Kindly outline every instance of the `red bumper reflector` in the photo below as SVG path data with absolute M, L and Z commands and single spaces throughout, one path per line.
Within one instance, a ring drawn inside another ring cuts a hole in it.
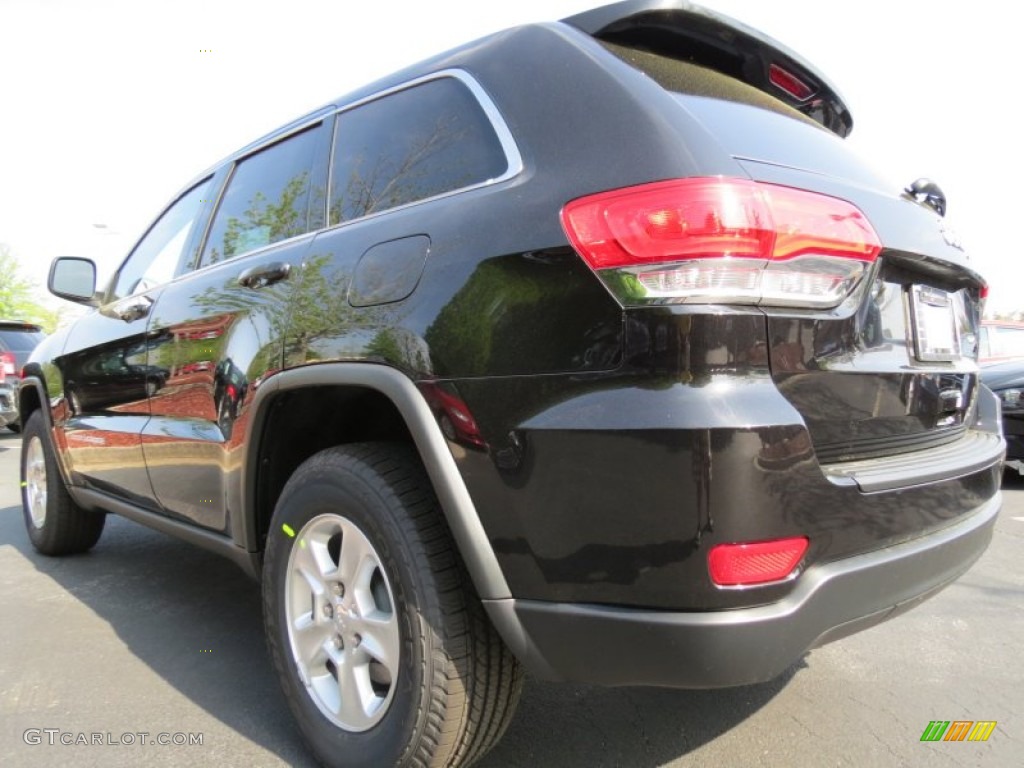
M 809 544 L 809 539 L 804 536 L 768 541 L 717 545 L 711 549 L 708 555 L 708 566 L 712 581 L 718 586 L 736 586 L 760 584 L 783 579 L 792 573 L 802 558 Z

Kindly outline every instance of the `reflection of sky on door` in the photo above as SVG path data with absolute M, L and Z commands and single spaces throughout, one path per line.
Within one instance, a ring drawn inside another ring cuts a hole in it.
M 191 177 L 253 138 L 348 91 L 410 63 L 494 30 L 520 23 L 553 19 L 601 4 L 601 0 L 520 0 L 514 3 L 400 0 L 379 4 L 319 0 L 202 2 L 198 0 L 0 2 L 0 242 L 9 243 L 31 277 L 43 284 L 51 257 L 60 253 L 92 256 L 107 273 L 157 212 Z M 992 284 L 991 308 L 1024 308 L 1024 300 L 1015 289 L 1019 245 L 1012 241 L 1012 226 L 1019 218 L 1015 195 L 1002 189 L 1017 182 L 1023 168 L 1013 119 L 1007 117 L 1016 44 L 1009 39 L 1024 14 L 1016 5 L 984 0 L 966 6 L 946 0 L 862 0 L 851 5 L 808 0 L 710 0 L 706 3 L 776 37 L 822 69 L 846 96 L 856 123 L 849 143 L 891 181 L 894 190 L 925 174 L 937 180 L 949 197 L 949 219 Z

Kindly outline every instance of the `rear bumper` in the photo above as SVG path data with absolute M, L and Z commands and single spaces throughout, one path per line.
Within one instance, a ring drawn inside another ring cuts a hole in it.
M 986 550 L 1002 502 L 999 493 L 957 523 L 920 538 L 869 553 L 809 568 L 800 576 L 794 590 L 778 602 L 751 608 L 695 613 L 650 611 L 613 607 L 520 600 L 484 601 L 489 614 L 507 643 L 535 677 L 610 685 L 646 685 L 688 688 L 726 687 L 766 681 L 781 674 L 808 650 L 885 621 L 918 604 L 963 574 Z

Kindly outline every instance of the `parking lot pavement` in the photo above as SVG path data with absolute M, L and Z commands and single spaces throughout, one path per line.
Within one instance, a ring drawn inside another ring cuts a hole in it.
M 273 679 L 262 637 L 258 588 L 233 565 L 214 555 L 112 516 L 98 546 L 86 556 L 48 559 L 33 552 L 23 529 L 17 478 L 20 442 L 17 435 L 0 431 L 0 766 L 48 766 L 73 762 L 78 766 L 199 765 L 248 766 L 312 765 Z M 785 766 L 1020 766 L 1024 752 L 1024 678 L 1020 660 L 1024 634 L 1024 482 L 1007 479 L 1004 506 L 992 546 L 965 578 L 901 618 L 810 653 L 780 679 L 767 684 L 720 691 L 609 689 L 529 681 L 517 716 L 503 741 L 479 766 Z M 920 742 L 923 731 L 932 720 L 995 720 L 997 725 L 987 742 Z M 83 738 L 111 743 L 61 744 Z M 202 744 L 186 743 L 200 733 Z

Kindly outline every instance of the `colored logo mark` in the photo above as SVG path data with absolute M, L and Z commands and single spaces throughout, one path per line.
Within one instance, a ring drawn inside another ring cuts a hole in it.
M 997 725 L 997 721 L 929 721 L 919 741 L 987 741 Z

